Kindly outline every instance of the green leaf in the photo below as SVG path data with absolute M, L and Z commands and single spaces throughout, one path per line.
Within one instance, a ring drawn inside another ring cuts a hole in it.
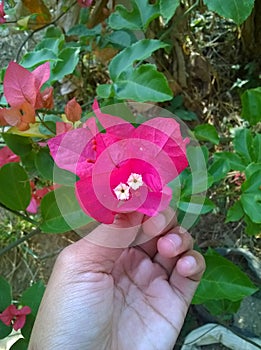
M 216 152 L 214 156 L 215 161 L 219 160 L 217 159 L 221 159 L 224 161 L 228 161 L 230 168 L 229 170 L 232 170 L 245 171 L 246 166 L 246 162 L 248 165 L 248 162 L 244 161 L 243 162 L 242 156 L 241 156 L 238 154 L 230 152 Z
M 211 175 L 209 176 L 207 172 L 203 170 L 200 170 L 196 171 L 192 171 L 192 173 L 185 177 L 185 181 L 183 185 L 182 194 L 184 196 L 188 196 L 186 195 L 201 193 L 206 191 L 213 183 L 213 179 Z
M 49 150 L 45 148 L 43 148 L 39 150 L 39 151 L 35 156 L 35 165 L 41 176 L 45 179 L 49 180 L 53 180 L 53 173 L 54 161 L 50 154 Z
M 80 207 L 75 194 L 74 188 L 68 187 L 63 186 L 54 191 L 50 192 L 45 196 L 43 198 L 41 202 L 41 209 L 43 220 L 43 222 L 40 227 L 43 232 L 50 233 L 63 233 L 73 229 L 75 229 L 85 225 L 93 220 L 85 214 Z
M 114 11 L 109 18 L 109 26 L 114 29 L 120 29 L 141 30 L 146 30 L 149 24 L 153 19 L 157 18 L 160 14 L 159 8 L 158 4 L 149 4 L 148 0 L 132 0 L 131 3 L 132 8 L 129 10 L 122 5 L 117 5 Z
M 36 51 L 29 52 L 23 56 L 23 58 L 21 62 L 21 65 L 25 68 L 33 68 L 48 61 L 52 61 L 56 62 L 57 61 L 57 57 L 56 55 L 51 49 L 43 48 L 43 49 Z
M 246 215 L 244 217 L 245 224 L 246 222 L 246 227 L 245 232 L 250 236 L 256 235 L 260 235 L 261 233 L 261 224 L 252 223 L 254 222 Z
M 252 175 L 254 173 L 257 171 L 261 170 L 261 163 L 251 163 L 246 167 L 245 172 L 246 179 L 249 179 Z
M 71 47 L 67 47 L 60 52 L 57 63 L 54 66 L 51 72 L 51 76 L 50 81 L 52 82 L 60 80 L 65 76 L 69 74 L 74 73 L 73 72 L 77 65 L 79 60 L 79 56 L 80 48 Z
M 241 96 L 242 108 L 242 117 L 250 123 L 250 125 L 254 125 L 261 121 L 261 87 L 258 87 L 258 88 L 246 90 Z
M 99 84 L 96 90 L 97 94 L 102 98 L 106 99 L 110 97 L 111 97 L 113 89 L 113 86 L 110 84 L 101 84 L 100 86 Z
M 126 48 L 130 46 L 135 42 L 137 41 L 137 40 L 133 33 L 129 31 L 123 30 L 118 30 L 120 31 L 115 31 L 105 36 L 105 40 L 110 43 L 116 48 Z
M 209 141 L 216 145 L 219 144 L 219 137 L 215 127 L 209 124 L 201 124 L 203 125 L 198 125 L 194 130 L 194 134 L 195 136 L 198 140 Z
M 67 34 L 68 36 L 72 36 L 87 37 L 87 38 L 91 37 L 95 37 L 101 34 L 102 25 L 98 25 L 91 29 L 87 28 L 86 25 L 82 24 L 77 24 L 68 30 Z
M 226 176 L 230 169 L 230 164 L 228 160 L 223 158 L 215 159 L 214 157 L 214 160 L 208 170 L 209 172 L 209 174 L 211 174 L 213 178 L 213 182 L 217 182 L 224 178 Z
M 57 26 L 48 26 L 45 33 L 45 38 L 59 38 L 63 36 L 63 33 L 61 29 Z
M 45 38 L 43 39 L 36 45 L 35 50 L 49 49 L 50 50 L 56 55 L 56 59 L 59 53 L 59 52 L 64 44 L 64 35 L 62 35 L 58 38 Z
M 245 181 L 241 187 L 242 190 L 241 201 L 243 208 L 244 211 L 247 215 L 254 223 L 259 224 L 261 223 L 261 168 L 260 170 L 256 171 Z
M 45 289 L 45 285 L 40 281 L 34 284 L 26 290 L 23 293 L 20 299 L 20 304 L 24 306 L 29 306 L 31 309 L 31 313 L 35 318 L 36 316 L 39 308 Z
M 17 339 L 19 340 L 17 341 L 11 346 L 10 350 L 28 350 L 28 341 L 22 338 L 19 338 L 21 339 Z
M 244 215 L 244 213 L 241 202 L 240 200 L 239 200 L 235 202 L 229 209 L 226 216 L 226 223 L 228 222 L 232 222 L 239 221 Z
M 0 190 L 0 202 L 9 208 L 13 210 L 18 210 L 18 211 L 26 209 L 30 202 L 31 196 L 31 190 L 29 180 L 27 174 L 23 168 L 17 163 L 9 163 L 0 168 L 0 181 L 1 185 Z
M 7 337 L 12 331 L 12 326 L 6 326 L 0 319 L 0 339 L 3 339 Z
M 9 133 L 3 133 L 2 136 L 7 146 L 16 154 L 20 156 L 22 156 L 26 155 L 32 151 L 32 141 L 30 138 L 18 135 L 16 135 Z
M 204 302 L 204 305 L 212 315 L 232 315 L 236 313 L 240 307 L 241 301 L 237 301 L 233 302 L 229 300 L 224 299 L 222 300 L 206 300 L 208 301 Z
M 78 177 L 74 174 L 66 170 L 60 168 L 55 164 L 53 159 L 50 154 L 49 150 L 45 148 L 43 148 L 39 150 L 39 151 L 35 156 L 35 165 L 37 169 L 43 178 L 44 178 L 58 184 L 68 185 L 72 185 L 77 181 Z
M 248 164 L 254 160 L 252 156 L 253 148 L 252 150 L 253 144 L 253 138 L 249 129 L 244 128 L 242 129 L 238 129 L 235 134 L 234 140 L 233 141 L 234 147 L 236 152 L 243 157 L 246 162 L 246 164 Z
M 256 194 L 250 193 L 243 193 L 241 196 L 241 201 L 244 211 L 253 222 L 257 224 L 261 224 L 261 191 L 260 189 L 260 193 L 254 193 Z
M 169 87 L 166 77 L 162 73 L 157 71 L 156 66 L 148 64 L 146 65 L 142 65 L 133 71 L 127 73 L 123 73 L 119 76 L 114 85 L 115 93 L 116 97 L 120 99 L 131 99 L 135 101 L 141 102 L 145 102 L 149 101 L 158 102 L 170 100 L 172 97 L 172 92 Z
M 252 294 L 258 290 L 251 281 L 246 274 L 241 271 L 239 267 L 238 267 L 228 260 L 212 250 L 208 250 L 208 252 L 204 255 L 206 263 L 206 270 L 204 274 L 194 297 L 193 302 L 195 304 L 200 304 L 210 300 L 221 300 L 225 299 L 235 302 L 242 300 L 243 298 Z
M 209 154 L 208 151 L 207 147 L 203 146 L 188 146 L 187 149 L 187 155 L 190 167 L 192 172 L 203 171 L 205 171 L 207 175 L 207 164 Z
M 254 151 L 255 161 L 257 162 L 261 162 L 261 133 L 257 134 L 256 134 L 253 141 L 253 145 Z
M 193 196 L 185 198 L 182 197 L 182 201 L 181 199 L 178 204 L 178 208 L 184 212 L 189 213 L 196 215 L 206 214 L 207 213 L 211 211 L 215 208 L 215 204 L 209 199 L 204 196 L 198 195 L 193 195 Z
M 259 170 L 254 172 L 247 180 L 243 183 L 241 188 L 244 193 L 253 193 L 253 194 L 257 193 L 261 193 L 261 187 L 260 189 L 261 183 L 261 168 L 259 168 Z
M 0 292 L 1 290 L 0 297 L 0 313 L 6 309 L 11 303 L 12 302 L 11 287 L 9 283 L 1 276 L 0 277 Z
M 198 120 L 198 119 L 197 115 L 193 112 L 188 110 L 182 109 L 184 108 L 180 108 L 175 110 L 174 111 L 173 113 L 179 117 L 181 119 L 187 121 Z
M 143 60 L 149 57 L 155 51 L 159 49 L 167 46 L 167 44 L 158 40 L 143 39 L 137 42 L 123 50 L 113 58 L 109 65 L 109 71 L 111 79 L 114 80 L 123 72 L 127 71 L 129 67 L 133 66 L 134 62 Z
M 160 12 L 164 20 L 164 21 L 166 25 L 169 21 L 174 15 L 176 11 L 176 10 L 180 4 L 180 0 L 160 0 L 160 4 L 159 2 L 160 8 Z
M 251 13 L 254 6 L 254 4 L 255 0 L 243 0 L 245 1 L 237 0 L 203 0 L 208 9 L 215 12 L 221 16 L 231 19 L 238 25 L 242 24 L 249 16 Z

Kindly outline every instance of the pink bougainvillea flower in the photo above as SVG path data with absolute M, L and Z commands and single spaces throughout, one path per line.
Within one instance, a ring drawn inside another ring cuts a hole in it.
M 35 188 L 35 184 L 32 180 L 30 183 L 32 194 L 31 200 L 26 210 L 28 212 L 32 214 L 36 214 L 40 205 L 42 198 L 49 192 L 54 190 L 54 186 L 47 186 L 40 189 Z
M 20 157 L 13 153 L 9 148 L 9 147 L 6 146 L 1 149 L 0 150 L 0 167 L 8 163 L 14 162 L 18 162 L 20 161 Z
M 0 312 L 0 319 L 5 325 L 9 326 L 12 324 L 14 330 L 16 331 L 24 327 L 26 319 L 26 315 L 30 314 L 31 312 L 31 308 L 27 306 L 22 307 L 21 309 L 17 309 L 15 305 L 12 304 L 7 307 L 1 314 Z
M 0 4 L 0 24 L 2 24 L 6 22 L 4 8 L 4 1 L 1 1 Z
M 40 95 L 41 98 L 40 103 L 41 108 L 40 106 L 39 108 L 52 109 L 54 106 L 53 92 L 53 88 L 51 87 L 47 87 Z
M 93 0 L 77 0 L 79 5 L 82 7 L 90 7 L 92 4 Z
M 64 133 L 70 130 L 74 129 L 73 125 L 72 123 L 60 122 L 56 122 L 56 135 L 59 135 Z
M 35 109 L 51 107 L 53 106 L 52 88 L 47 88 L 41 93 L 41 86 L 50 78 L 50 66 L 49 62 L 44 63 L 31 72 L 15 62 L 11 62 L 8 66 L 4 78 L 3 86 L 4 88 L 4 95 L 11 108 L 8 109 L 4 108 L 0 110 L 0 117 L 5 119 L 8 125 L 16 126 L 21 130 L 25 130 L 29 128 L 29 124 L 35 122 Z
M 189 140 L 182 138 L 179 125 L 174 119 L 158 117 L 147 121 L 135 128 L 132 124 L 118 117 L 102 113 L 96 101 L 93 106 L 96 115 L 105 132 L 98 132 L 95 117 L 90 118 L 82 128 L 71 130 L 48 141 L 51 153 L 57 165 L 78 175 L 79 179 L 76 183 L 76 196 L 83 210 L 97 221 L 105 223 L 113 223 L 115 214 L 137 211 L 149 216 L 153 216 L 167 207 L 172 197 L 172 190 L 166 185 L 171 181 L 188 165 L 186 154 L 186 146 Z
M 80 120 L 81 119 L 82 109 L 80 105 L 76 100 L 75 97 L 69 101 L 68 102 L 65 107 L 65 112 L 67 120 L 72 121 L 70 122 L 75 122 Z

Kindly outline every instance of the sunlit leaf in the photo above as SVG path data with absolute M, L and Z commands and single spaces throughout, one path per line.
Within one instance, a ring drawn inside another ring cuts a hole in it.
M 109 70 L 111 78 L 114 80 L 123 72 L 127 71 L 129 67 L 132 67 L 134 62 L 141 61 L 149 57 L 155 51 L 159 49 L 167 46 L 167 44 L 158 40 L 143 39 L 135 43 L 131 46 L 123 50 L 118 54 L 114 57 L 109 65 Z
M 115 82 L 114 86 L 115 92 L 115 96 L 120 99 L 131 99 L 135 101 L 141 102 L 145 102 L 150 101 L 157 102 L 170 100 L 172 97 L 172 92 L 169 87 L 167 80 L 162 73 L 157 71 L 156 66 L 148 64 L 139 67 L 131 72 L 126 73 L 122 73 Z
M 212 250 L 208 250 L 208 252 L 204 255 L 207 267 L 195 295 L 193 299 L 193 304 L 199 304 L 209 300 L 221 300 L 226 299 L 235 302 L 241 300 L 245 297 L 250 295 L 257 291 L 257 289 L 246 274 L 238 267 L 228 260 Z
M 238 0 L 203 0 L 208 9 L 215 12 L 221 16 L 231 19 L 238 25 L 242 24 L 248 17 L 251 13 L 254 6 L 254 4 L 255 0 L 246 0 L 242 1 Z

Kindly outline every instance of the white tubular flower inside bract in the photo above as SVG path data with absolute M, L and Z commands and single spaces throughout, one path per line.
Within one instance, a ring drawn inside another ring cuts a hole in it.
M 131 173 L 131 175 L 129 177 L 127 182 L 130 188 L 133 188 L 131 189 L 136 190 L 143 185 L 143 183 L 142 176 L 139 174 L 135 173 Z
M 118 200 L 128 200 L 130 195 L 129 190 L 130 192 L 130 187 L 127 185 L 123 183 L 121 183 L 113 189 L 114 192 Z

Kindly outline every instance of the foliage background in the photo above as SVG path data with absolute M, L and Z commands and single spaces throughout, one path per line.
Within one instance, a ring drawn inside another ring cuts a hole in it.
M 190 169 L 181 175 L 182 191 L 178 205 L 180 221 L 192 201 L 199 219 L 192 231 L 197 247 L 205 253 L 208 269 L 194 301 L 198 305 L 192 307 L 187 323 L 184 328 L 185 332 L 205 322 L 205 312 L 208 320 L 222 323 L 229 327 L 233 324 L 233 317 L 244 297 L 255 292 L 260 280 L 254 269 L 249 268 L 243 254 L 239 254 L 240 250 L 250 252 L 254 256 L 260 256 L 259 246 L 261 222 L 260 216 L 261 142 L 260 131 L 261 111 L 260 68 L 260 0 L 239 1 L 229 0 L 221 8 L 218 1 L 150 1 L 134 0 L 130 3 L 125 0 L 113 5 L 108 1 L 95 1 L 90 8 L 84 8 L 74 1 L 34 1 L 6 1 L 5 7 L 9 22 L 1 26 L 2 45 L 19 37 L 18 46 L 6 58 L 1 56 L 2 80 L 9 60 L 14 59 L 30 70 L 47 61 L 52 63 L 51 77 L 48 83 L 54 87 L 55 107 L 50 111 L 40 111 L 39 132 L 50 138 L 57 122 L 64 113 L 64 105 L 75 96 L 86 114 L 90 109 L 93 99 L 96 95 L 104 105 L 130 100 L 154 103 L 173 112 L 188 125 L 201 145 L 190 157 L 196 159 L 193 171 L 200 173 L 199 159 L 204 155 L 204 165 L 207 170 L 207 186 L 197 183 L 196 192 L 192 193 Z M 46 197 L 38 214 L 32 217 L 20 208 L 13 208 L 10 198 L 10 184 L 9 167 L 5 172 L 0 170 L 2 214 L 0 244 L 3 248 L 0 262 L 1 272 L 13 287 L 13 299 L 17 301 L 29 285 L 42 279 L 46 282 L 50 272 L 54 257 L 62 247 L 79 238 L 73 231 L 57 237 L 35 232 L 51 231 L 45 228 L 53 218 L 44 209 L 45 205 L 55 205 L 51 196 Z M 29 177 L 40 180 L 42 186 L 53 180 L 46 172 L 46 153 L 27 145 L 28 138 L 34 140 L 33 130 L 23 134 L 13 129 L 7 137 L 4 129 L 2 135 L 2 145 L 6 144 L 22 158 L 22 167 Z M 207 189 L 207 199 L 202 203 L 197 195 Z M 230 265 L 230 261 L 215 252 L 225 255 L 240 267 Z M 13 187 L 16 187 L 16 175 L 18 170 L 14 169 Z M 63 229 L 58 225 L 58 232 L 68 231 L 67 227 Z M 2 108 L 7 104 L 3 98 L 0 100 Z M 213 294 L 218 284 L 219 292 Z M 34 230 L 40 223 L 40 230 Z

